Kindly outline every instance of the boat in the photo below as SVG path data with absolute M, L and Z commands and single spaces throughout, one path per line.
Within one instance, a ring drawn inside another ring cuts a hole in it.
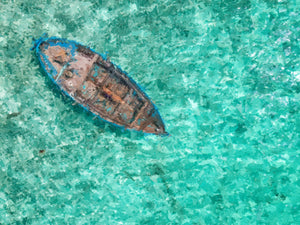
M 157 108 L 138 84 L 125 72 L 121 68 L 110 61 L 106 54 L 100 54 L 90 48 L 75 41 L 54 37 L 42 37 L 35 41 L 32 50 L 35 50 L 40 63 L 45 72 L 64 94 L 68 96 L 82 107 L 91 112 L 96 116 L 105 121 L 123 129 L 135 130 L 150 134 L 154 134 L 164 136 L 169 134 L 166 131 L 164 123 Z

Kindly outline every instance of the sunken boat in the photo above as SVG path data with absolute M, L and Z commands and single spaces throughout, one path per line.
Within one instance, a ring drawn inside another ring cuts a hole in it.
M 165 126 L 156 106 L 152 103 L 150 99 L 136 82 L 117 66 L 109 60 L 107 56 L 96 52 L 88 47 L 74 41 L 54 37 L 46 38 L 43 37 L 35 41 L 35 46 L 31 49 L 35 50 L 38 58 L 42 67 L 51 79 L 60 89 L 64 93 L 84 108 L 103 120 L 124 129 L 130 129 L 158 135 L 166 135 Z

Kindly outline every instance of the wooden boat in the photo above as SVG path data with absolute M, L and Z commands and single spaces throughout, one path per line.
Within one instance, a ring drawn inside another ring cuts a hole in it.
M 35 41 L 35 46 L 31 49 L 35 50 L 42 67 L 54 83 L 68 96 L 85 108 L 103 120 L 122 128 L 135 130 L 160 135 L 166 135 L 165 127 L 161 117 L 156 107 L 142 90 L 136 82 L 117 66 L 111 62 L 105 55 L 99 54 L 93 50 L 74 41 L 54 37 L 48 38 L 41 38 Z

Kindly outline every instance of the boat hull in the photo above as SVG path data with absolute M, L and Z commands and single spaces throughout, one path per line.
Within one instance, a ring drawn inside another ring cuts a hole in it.
M 127 73 L 122 70 L 103 55 L 98 53 L 91 49 L 74 41 L 52 37 L 50 38 L 41 38 L 35 42 L 34 48 L 42 67 L 51 79 L 62 91 L 76 102 L 103 120 L 119 127 L 126 129 L 131 129 L 148 133 L 163 135 L 167 134 L 163 121 L 156 107 L 133 79 L 129 77 Z

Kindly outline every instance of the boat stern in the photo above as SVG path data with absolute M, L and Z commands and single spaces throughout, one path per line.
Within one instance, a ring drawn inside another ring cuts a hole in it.
M 143 117 L 141 120 L 140 128 L 143 132 L 148 133 L 164 136 L 169 135 L 166 131 L 164 123 L 157 109 L 153 109 L 155 110 L 148 116 Z M 146 115 L 148 114 L 143 114 Z

